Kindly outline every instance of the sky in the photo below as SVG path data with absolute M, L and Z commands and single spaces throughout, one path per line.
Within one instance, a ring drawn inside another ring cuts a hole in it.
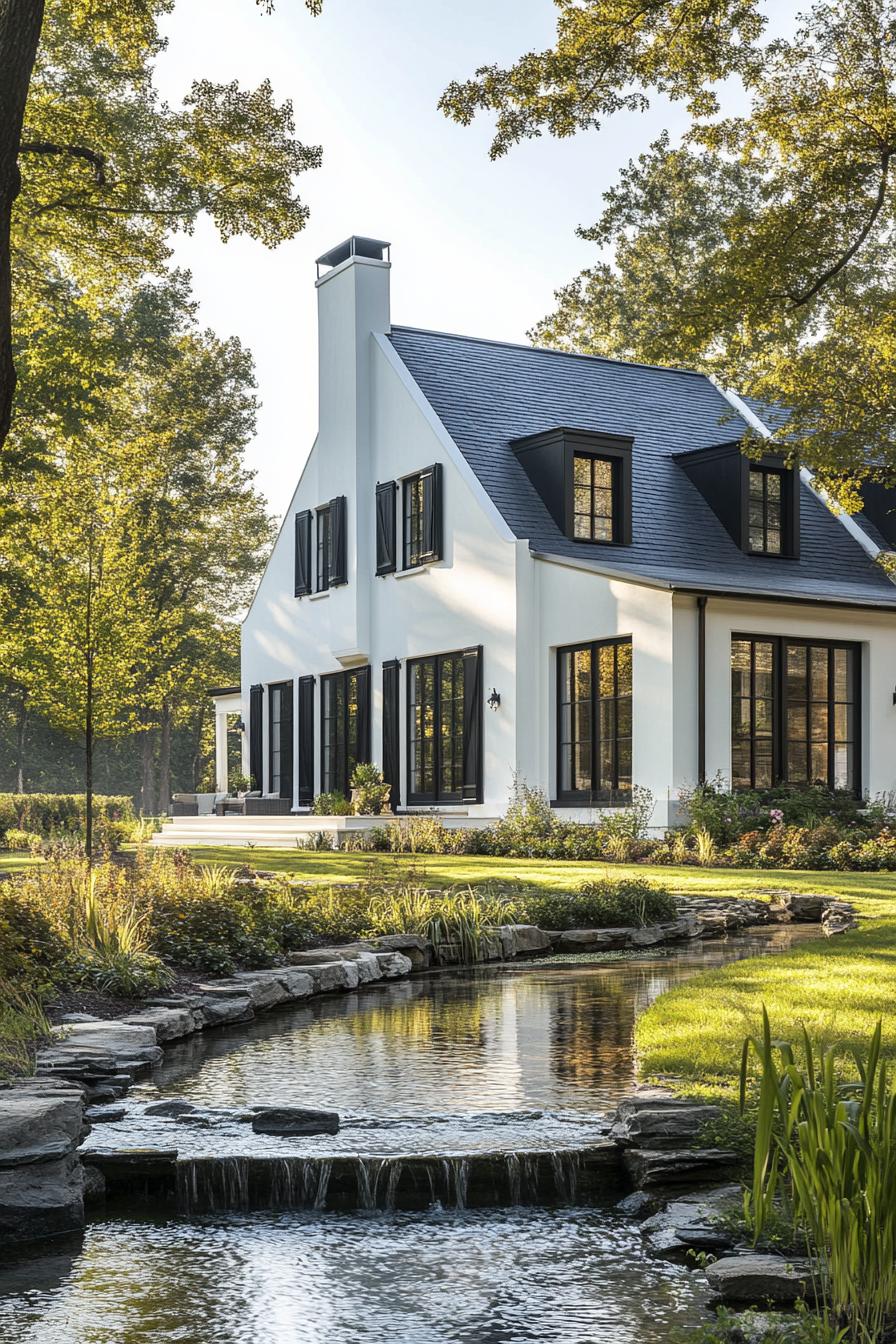
M 176 237 L 174 262 L 191 270 L 201 321 L 222 336 L 237 335 L 254 353 L 262 407 L 248 460 L 274 512 L 282 516 L 315 436 L 317 413 L 315 257 L 355 232 L 392 243 L 392 318 L 396 323 L 523 342 L 528 328 L 551 309 L 553 292 L 594 259 L 595 247 L 576 238 L 576 225 L 593 223 L 600 211 L 601 196 L 624 164 L 668 126 L 674 133 L 684 127 L 684 109 L 659 102 L 646 114 L 619 114 L 601 130 L 558 142 L 548 137 L 525 143 L 494 164 L 487 158 L 492 125 L 481 117 L 468 129 L 449 121 L 437 110 L 438 97 L 450 79 L 468 77 L 479 64 L 508 63 L 523 52 L 551 44 L 555 10 L 549 0 L 325 0 L 323 16 L 312 18 L 301 0 L 279 0 L 274 15 L 265 15 L 252 0 L 179 0 L 164 29 L 170 43 L 156 70 L 162 96 L 177 104 L 195 77 L 253 85 L 269 77 L 278 98 L 293 101 L 299 139 L 323 146 L 323 167 L 300 177 L 300 193 L 312 213 L 298 237 L 272 251 L 245 237 L 223 244 L 209 221 L 201 221 L 193 235 Z

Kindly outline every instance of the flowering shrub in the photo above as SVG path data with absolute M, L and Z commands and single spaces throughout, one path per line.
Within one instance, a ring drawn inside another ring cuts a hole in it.
M 858 844 L 853 840 L 843 840 L 831 849 L 831 865 L 841 870 L 873 871 L 896 870 L 896 832 L 890 829 L 884 829 L 878 835 L 869 837 Z
M 40 992 L 67 978 L 70 946 L 54 926 L 53 922 L 30 893 L 22 890 L 22 884 L 9 882 L 0 889 L 0 978 Z

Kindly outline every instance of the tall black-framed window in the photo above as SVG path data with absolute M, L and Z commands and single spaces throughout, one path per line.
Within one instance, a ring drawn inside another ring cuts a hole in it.
M 749 550 L 754 553 L 780 556 L 783 551 L 784 521 L 783 512 L 783 476 L 781 470 L 751 465 L 749 469 L 748 514 L 748 536 Z
M 560 801 L 615 805 L 630 802 L 632 783 L 632 644 L 629 637 L 558 649 L 558 797 Z
M 338 790 L 348 797 L 352 775 L 356 764 L 370 760 L 370 667 L 366 666 L 321 677 L 321 791 L 326 793 Z
M 403 517 L 403 569 L 411 568 L 442 558 L 442 496 L 440 464 L 435 464 L 426 470 L 405 478 L 402 483 Z
M 482 649 L 474 648 L 409 661 L 407 667 L 407 702 L 408 804 L 482 801 Z
M 317 592 L 329 590 L 330 585 L 330 558 L 331 554 L 330 535 L 331 518 L 329 505 L 318 508 L 316 515 L 316 588 Z
M 293 793 L 293 681 L 271 684 L 268 693 L 269 721 L 269 763 L 268 792 L 277 794 L 281 797 L 292 799 Z
M 576 453 L 573 460 L 573 533 L 576 540 L 611 542 L 617 539 L 619 506 L 619 461 L 595 455 Z
M 856 644 L 735 634 L 731 647 L 732 689 L 732 786 L 736 789 L 770 787 L 775 784 L 820 785 L 832 789 L 860 793 L 860 646 Z

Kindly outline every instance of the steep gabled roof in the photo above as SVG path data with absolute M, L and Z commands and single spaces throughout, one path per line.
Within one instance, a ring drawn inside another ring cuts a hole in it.
M 744 555 L 675 459 L 675 455 L 739 438 L 745 424 L 710 380 L 702 374 L 394 326 L 392 345 L 514 533 L 536 552 L 681 588 L 896 607 L 896 587 L 810 489 L 801 486 L 800 559 L 794 560 Z M 563 535 L 511 448 L 512 441 L 559 425 L 633 437 L 633 540 L 629 547 L 582 546 Z

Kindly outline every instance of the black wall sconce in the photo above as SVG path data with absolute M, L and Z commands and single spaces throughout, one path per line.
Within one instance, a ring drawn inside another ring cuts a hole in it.
M 500 695 L 494 687 L 492 689 L 487 701 L 487 705 L 491 710 L 496 711 L 499 707 L 501 703 L 501 699 Z
M 242 733 L 246 731 L 246 727 L 244 722 L 240 716 L 237 720 L 234 726 L 235 731 Z

